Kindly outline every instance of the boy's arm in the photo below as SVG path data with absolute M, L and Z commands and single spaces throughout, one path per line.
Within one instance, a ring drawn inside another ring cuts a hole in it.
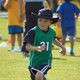
M 77 16 L 76 14 L 76 18 L 78 18 L 79 17 L 79 13 Z
M 50 7 L 47 1 L 44 1 L 44 5 L 45 3 L 46 8 L 50 9 Z
M 58 12 L 57 17 L 59 17 L 60 20 L 61 18 L 61 13 L 59 13 Z
M 23 0 L 19 0 L 19 11 L 22 12 L 22 10 Z
M 57 23 L 55 23 L 55 25 L 60 26 L 61 24 L 61 13 L 59 13 L 58 12 L 57 17 L 59 17 L 59 21 L 58 19 Z
M 25 21 L 24 20 L 24 14 L 22 10 L 23 0 L 19 0 L 19 17 L 21 22 Z
M 41 51 L 45 50 L 46 46 L 45 45 L 43 46 L 32 46 L 31 43 L 27 43 L 26 45 L 26 49 L 30 51 L 34 51 L 43 52 Z
M 66 53 L 66 48 L 56 39 L 52 41 L 54 42 L 53 43 L 59 47 L 63 49 L 59 52 L 63 55 L 67 54 Z
M 7 9 L 10 7 L 11 0 L 5 0 L 4 8 Z

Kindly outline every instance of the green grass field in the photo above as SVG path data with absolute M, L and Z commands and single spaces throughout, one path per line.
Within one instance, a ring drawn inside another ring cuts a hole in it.
M 74 57 L 69 55 L 71 54 L 68 51 L 65 56 L 63 56 L 59 54 L 60 48 L 56 46 L 54 46 L 52 53 L 53 54 L 52 69 L 50 70 L 46 76 L 47 78 L 47 80 L 80 80 L 80 19 L 78 19 L 77 24 L 77 40 L 75 42 L 74 47 L 74 51 L 75 55 Z M 0 80 L 31 80 L 30 77 L 30 76 L 27 66 L 28 68 L 28 63 L 29 59 L 28 57 L 26 58 L 22 58 L 21 56 L 21 52 L 12 52 L 8 51 L 8 50 L 10 46 L 10 44 L 6 44 L 9 46 L 7 47 L 0 47 Z M 10 39 L 10 35 L 8 33 L 7 25 L 8 23 L 8 19 L 6 18 L 0 18 L 0 34 L 2 34 L 3 38 L 2 36 L 2 40 L 0 40 L 0 45 L 3 41 L 4 42 L 8 43 L 6 42 Z M 70 47 L 70 45 L 68 41 L 65 46 L 68 47 Z M 14 45 L 18 46 L 17 40 L 16 38 L 16 44 Z

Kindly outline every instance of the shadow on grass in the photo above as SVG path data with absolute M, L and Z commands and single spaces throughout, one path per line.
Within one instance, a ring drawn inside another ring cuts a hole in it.
M 75 56 L 77 55 L 73 56 L 67 55 L 65 56 L 74 57 L 80 57 L 80 56 Z
M 51 59 L 58 60 L 66 60 L 68 59 L 58 58 L 55 57 Z

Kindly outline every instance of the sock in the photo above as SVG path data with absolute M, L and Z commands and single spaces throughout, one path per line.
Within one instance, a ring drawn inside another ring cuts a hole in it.
M 71 48 L 71 52 L 73 52 L 73 48 Z

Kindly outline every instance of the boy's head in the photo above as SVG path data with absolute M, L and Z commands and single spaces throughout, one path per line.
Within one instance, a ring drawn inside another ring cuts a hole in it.
M 58 18 L 53 18 L 53 13 L 50 9 L 44 8 L 42 9 L 40 9 L 38 13 L 38 14 L 33 13 L 31 14 L 33 19 L 37 21 L 39 18 L 50 19 L 50 20 L 52 23 L 53 24 L 57 22 L 59 18 L 57 17 Z

